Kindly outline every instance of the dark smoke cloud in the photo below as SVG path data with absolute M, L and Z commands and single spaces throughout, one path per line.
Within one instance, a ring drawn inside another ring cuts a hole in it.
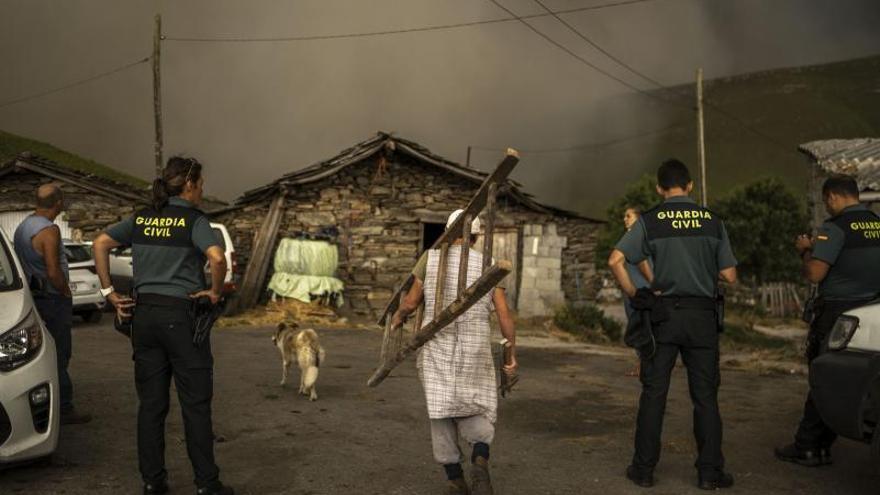
M 368 38 L 282 43 L 203 44 L 166 41 L 162 48 L 166 154 L 186 151 L 209 165 L 209 192 L 228 199 L 291 170 L 325 158 L 379 130 L 395 131 L 463 163 L 468 145 L 488 147 L 559 148 L 605 141 L 662 127 L 674 122 L 678 114 L 661 111 L 644 97 L 623 97 L 629 90 L 593 72 L 514 21 L 452 30 Z M 854 58 L 880 52 L 880 7 L 875 0 L 829 2 L 822 0 L 659 0 L 574 14 L 565 18 L 617 56 L 667 85 L 691 82 L 695 67 L 702 65 L 710 78 L 772 68 Z M 153 2 L 4 0 L 0 5 L 0 60 L 4 61 L 0 90 L 4 100 L 59 85 L 145 56 L 151 50 Z M 275 1 L 194 0 L 161 4 L 167 36 L 206 37 L 286 36 L 371 31 L 504 17 L 491 2 L 461 1 L 323 0 Z M 145 178 L 152 173 L 151 79 L 148 64 L 120 74 L 32 102 L 0 109 L 0 128 L 47 141 Z M 648 166 L 645 160 L 658 138 L 650 137 L 600 149 L 561 153 L 526 154 L 515 176 L 543 200 L 588 213 L 601 214 L 601 205 Z M 600 66 L 644 89 L 651 85 L 615 65 L 549 17 L 532 21 L 536 27 Z M 531 0 L 507 0 L 502 3 L 520 14 L 540 13 L 540 7 Z M 474 150 L 473 166 L 490 168 L 500 152 Z M 546 0 L 552 9 L 568 9 L 606 1 Z M 612 160 L 632 166 L 602 166 Z M 685 142 L 692 129 L 675 135 Z

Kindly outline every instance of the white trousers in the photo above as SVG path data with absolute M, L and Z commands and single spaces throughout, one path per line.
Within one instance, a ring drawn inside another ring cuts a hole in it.
M 472 447 L 476 443 L 484 443 L 490 446 L 494 438 L 495 430 L 494 424 L 482 414 L 468 417 L 456 418 L 430 419 L 434 459 L 441 464 L 453 464 L 463 462 L 463 457 L 459 445 L 459 435 Z

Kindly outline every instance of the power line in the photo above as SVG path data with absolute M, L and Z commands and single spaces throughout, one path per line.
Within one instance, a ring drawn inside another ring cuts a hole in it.
M 608 147 L 630 141 L 636 140 L 685 128 L 690 124 L 690 123 L 681 121 L 662 128 L 631 135 L 606 141 L 599 142 L 560 148 L 531 149 L 527 148 L 516 148 L 518 152 L 530 154 L 560 153 Z M 479 146 L 471 146 L 472 149 L 487 151 L 505 151 L 507 148 L 499 148 Z
M 93 76 L 58 87 L 37 93 L 15 99 L 0 103 L 0 108 L 2 108 L 24 102 L 39 98 L 94 81 L 123 71 L 135 66 L 148 62 L 150 58 L 149 56 L 139 60 Z
M 559 12 L 555 12 L 550 9 L 540 0 L 533 0 L 539 5 L 550 15 L 576 35 L 582 39 L 594 48 L 619 65 L 652 84 L 662 88 L 666 87 L 658 81 L 643 74 L 613 55 L 562 18 Z
M 626 87 L 644 96 L 658 101 L 668 105 L 682 107 L 682 105 L 672 102 L 660 96 L 633 85 L 626 81 L 597 66 L 585 58 L 579 55 L 564 45 L 556 41 L 526 21 L 524 17 L 519 16 L 496 0 L 489 0 L 494 4 L 512 16 L 521 23 L 546 41 L 550 43 L 585 65 Z M 684 108 L 693 109 L 689 106 L 684 106 Z
M 231 43 L 254 42 L 289 42 L 326 40 L 371 37 L 420 32 L 437 31 L 461 28 L 481 25 L 512 22 L 518 19 L 514 17 L 491 19 L 449 24 L 367 32 L 304 36 L 219 38 L 213 37 L 163 37 L 164 41 L 187 42 L 210 42 Z M 596 10 L 656 1 L 657 0 L 619 0 L 619 1 L 585 7 L 560 10 L 554 12 L 564 14 Z M 521 17 L 526 19 L 546 17 L 552 14 L 529 14 Z
M 550 9 L 540 0 L 532 0 L 539 5 L 550 15 L 551 15 L 568 29 L 587 43 L 620 66 L 657 87 L 658 89 L 671 92 L 675 96 L 684 99 L 685 97 L 672 90 L 655 79 L 638 70 L 612 54 L 562 18 L 558 13 L 554 12 Z M 775 145 L 788 151 L 794 152 L 791 148 L 783 143 L 751 126 L 743 120 L 718 106 L 708 101 L 704 101 L 705 106 L 730 120 L 756 135 Z

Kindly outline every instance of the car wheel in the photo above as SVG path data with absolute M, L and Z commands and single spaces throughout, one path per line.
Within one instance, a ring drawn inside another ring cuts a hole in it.
M 89 323 L 97 323 L 101 321 L 103 315 L 102 311 L 98 310 L 93 310 L 83 314 L 83 320 Z

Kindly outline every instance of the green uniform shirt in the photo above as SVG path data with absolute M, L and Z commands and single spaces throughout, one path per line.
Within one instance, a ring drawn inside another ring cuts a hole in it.
M 737 262 L 733 254 L 727 233 L 722 221 L 712 212 L 699 206 L 687 196 L 676 196 L 668 199 L 660 205 L 644 213 L 630 231 L 626 233 L 615 247 L 625 255 L 627 262 L 635 264 L 650 258 L 653 262 L 654 280 L 651 288 L 665 295 L 700 297 L 715 297 L 720 270 L 736 266 Z
M 829 300 L 846 300 L 869 299 L 880 295 L 880 217 L 861 204 L 845 208 L 840 214 L 825 221 L 818 232 L 812 256 L 815 259 L 823 261 L 830 265 L 829 272 L 819 285 L 819 295 Z
M 169 198 L 168 205 L 158 212 L 150 208 L 138 212 L 131 217 L 108 228 L 107 234 L 122 245 L 132 246 L 133 288 L 139 293 L 148 293 L 183 298 L 206 288 L 204 267 L 206 262 L 205 252 L 212 246 L 221 247 L 211 228 L 208 218 L 191 203 L 178 197 Z

